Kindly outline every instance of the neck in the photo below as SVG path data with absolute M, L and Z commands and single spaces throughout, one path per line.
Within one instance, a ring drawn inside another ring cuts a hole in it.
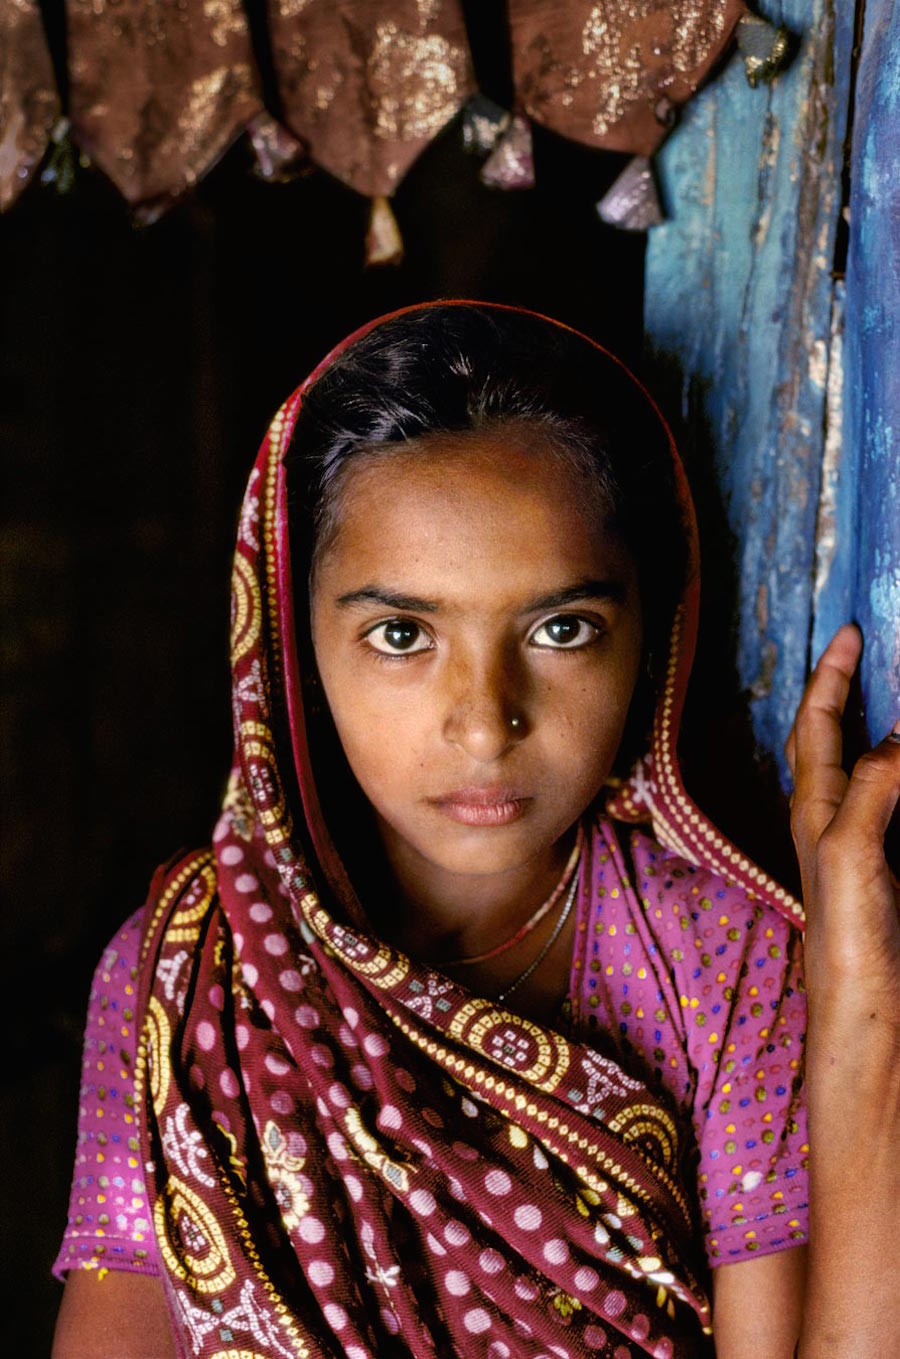
M 577 830 L 574 826 L 544 854 L 510 870 L 492 874 L 462 874 L 449 872 L 425 859 L 408 845 L 394 845 L 387 835 L 383 839 L 393 898 L 392 907 L 383 910 L 381 925 L 388 938 L 410 956 L 430 961 L 484 952 L 503 942 L 547 900 L 559 882 L 573 847 Z

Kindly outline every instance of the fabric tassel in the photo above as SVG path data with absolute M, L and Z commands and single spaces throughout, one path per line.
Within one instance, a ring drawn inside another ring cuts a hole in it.
M 372 200 L 370 217 L 366 240 L 366 265 L 398 265 L 403 261 L 404 247 L 401 232 L 387 197 L 383 195 L 376 195 Z
M 595 206 L 602 221 L 619 229 L 638 232 L 647 230 L 662 223 L 664 218 L 650 161 L 647 157 L 636 156 L 631 159 L 605 195 Z
M 285 183 L 310 173 L 312 168 L 305 145 L 265 110 L 252 118 L 247 125 L 247 130 L 255 155 L 254 174 L 267 182 Z
M 59 102 L 40 12 L 35 0 L 8 0 L 0 12 L 0 46 L 4 70 L 0 98 L 0 211 L 5 211 L 16 201 L 33 176 L 46 151 L 53 126 L 59 116 Z
M 462 126 L 463 146 L 466 153 L 474 155 L 487 155 L 493 150 L 501 136 L 507 131 L 512 117 L 511 113 L 484 95 L 478 94 L 468 100 L 464 110 Z
M 89 158 L 83 154 L 79 156 L 71 139 L 69 119 L 60 118 L 55 124 L 50 134 L 50 153 L 41 172 L 40 179 L 42 185 L 51 187 L 59 194 L 67 194 L 74 186 L 77 164 L 87 167 L 90 163 Z
M 736 27 L 737 46 L 744 60 L 746 77 L 750 86 L 755 88 L 761 83 L 770 83 L 789 63 L 792 53 L 791 33 L 783 26 L 777 27 L 768 20 L 753 14 L 745 14 Z
M 485 185 L 506 190 L 534 188 L 535 181 L 532 135 L 529 121 L 524 115 L 517 113 L 512 118 L 507 130 L 502 136 L 481 169 L 480 178 Z

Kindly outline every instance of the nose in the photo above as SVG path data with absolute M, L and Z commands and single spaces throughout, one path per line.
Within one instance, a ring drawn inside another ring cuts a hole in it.
M 456 745 L 478 763 L 489 765 L 526 737 L 529 727 L 520 688 L 509 668 L 499 658 L 492 662 L 455 667 L 450 682 L 443 732 L 445 739 Z

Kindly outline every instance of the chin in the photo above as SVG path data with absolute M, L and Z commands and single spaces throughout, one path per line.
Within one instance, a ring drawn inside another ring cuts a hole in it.
M 410 841 L 424 859 L 445 872 L 463 876 L 482 876 L 515 870 L 546 853 L 576 819 L 577 815 L 558 830 L 548 830 L 543 834 L 533 826 L 521 821 L 505 826 L 481 827 L 454 826 L 452 835 L 432 836 L 418 845 Z

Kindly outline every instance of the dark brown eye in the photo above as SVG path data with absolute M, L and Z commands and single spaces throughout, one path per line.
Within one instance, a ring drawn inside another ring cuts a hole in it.
M 378 625 L 367 634 L 367 640 L 373 649 L 383 654 L 410 654 L 429 649 L 431 642 L 420 626 L 411 620 L 401 619 L 394 619 Z
M 550 649 L 574 649 L 589 644 L 598 634 L 598 628 L 583 618 L 572 615 L 557 615 L 547 620 L 532 634 L 531 641 L 533 645 Z

